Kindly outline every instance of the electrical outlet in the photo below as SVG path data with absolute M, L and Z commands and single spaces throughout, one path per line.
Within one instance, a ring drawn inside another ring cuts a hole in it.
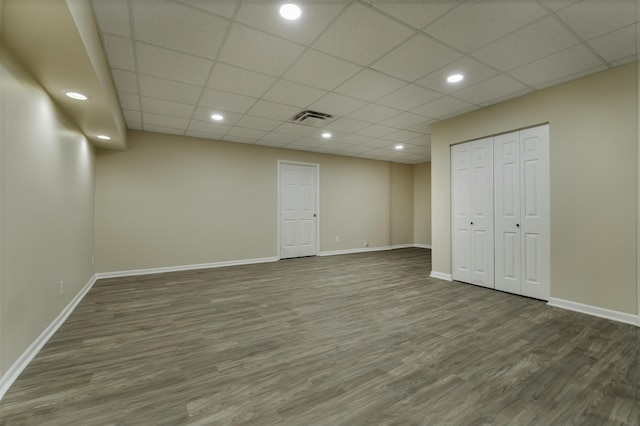
M 335 236 L 335 242 L 339 242 L 340 241 L 340 237 L 339 236 Z
M 368 240 L 364 240 L 363 244 L 365 248 L 366 247 L 369 247 L 369 242 Z
M 60 281 L 59 288 L 59 293 L 61 297 L 63 295 L 64 287 L 64 282 L 62 281 Z

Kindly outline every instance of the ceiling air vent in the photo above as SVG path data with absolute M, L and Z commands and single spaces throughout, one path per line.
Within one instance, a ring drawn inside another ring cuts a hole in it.
M 306 110 L 297 114 L 289 120 L 290 122 L 300 124 L 317 127 L 325 126 L 328 122 L 332 121 L 333 117 L 332 115 L 320 112 L 310 110 Z

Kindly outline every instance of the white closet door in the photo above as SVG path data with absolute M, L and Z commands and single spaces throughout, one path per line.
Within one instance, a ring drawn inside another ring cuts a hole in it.
M 494 288 L 494 217 L 493 209 L 494 205 L 493 196 L 493 137 L 470 142 L 471 172 L 471 219 L 470 223 L 471 235 L 471 282 L 485 287 Z
M 452 180 L 452 279 L 471 283 L 471 220 L 470 175 L 471 171 L 470 156 L 470 143 L 462 144 L 451 146 Z
M 495 197 L 495 288 L 499 290 L 517 294 L 521 294 L 521 290 L 520 221 L 520 132 L 508 133 L 494 137 Z
M 549 196 L 550 192 L 549 169 L 549 132 L 548 125 L 524 130 L 520 132 L 520 151 L 521 173 L 520 181 L 521 195 L 521 254 L 522 276 L 522 294 L 531 297 L 548 300 L 550 288 L 550 213 Z

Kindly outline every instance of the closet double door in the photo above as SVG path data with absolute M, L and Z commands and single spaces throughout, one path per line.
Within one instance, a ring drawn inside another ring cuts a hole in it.
M 550 265 L 549 176 L 549 149 L 548 126 L 546 125 L 452 146 L 452 279 L 545 300 L 549 298 Z

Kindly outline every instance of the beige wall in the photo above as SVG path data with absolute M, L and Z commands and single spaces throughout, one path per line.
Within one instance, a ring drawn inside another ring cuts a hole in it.
M 391 245 L 395 246 L 412 244 L 414 240 L 414 199 L 413 165 L 394 163 L 390 163 L 391 182 L 390 195 L 391 233 Z
M 418 164 L 413 167 L 413 173 L 414 191 L 413 195 L 414 201 L 414 243 L 421 245 L 431 246 L 431 162 Z
M 129 149 L 124 152 L 100 151 L 97 158 L 96 193 L 96 259 L 98 272 L 108 272 L 273 257 L 277 256 L 277 159 L 320 164 L 320 251 L 325 252 L 363 248 L 363 241 L 368 239 L 370 248 L 390 246 L 390 163 L 384 162 L 152 133 L 132 131 L 128 135 Z
M 442 273 L 451 273 L 450 184 L 450 144 L 549 122 L 550 126 L 551 232 L 551 297 L 633 314 L 638 313 L 637 276 L 638 143 L 638 113 L 637 64 L 631 64 L 554 87 L 432 125 L 432 191 L 434 202 L 432 211 L 433 247 L 433 270 Z
M 0 320 L 0 370 L 3 374 L 43 331 L 92 277 L 93 229 L 94 153 L 87 141 L 58 111 L 44 92 L 0 45 L 0 95 L 2 107 L 0 111 L 0 161 L 2 181 L 1 204 L 1 231 L 3 250 L 0 256 L 2 269 Z M 60 281 L 64 282 L 63 295 L 59 295 Z

